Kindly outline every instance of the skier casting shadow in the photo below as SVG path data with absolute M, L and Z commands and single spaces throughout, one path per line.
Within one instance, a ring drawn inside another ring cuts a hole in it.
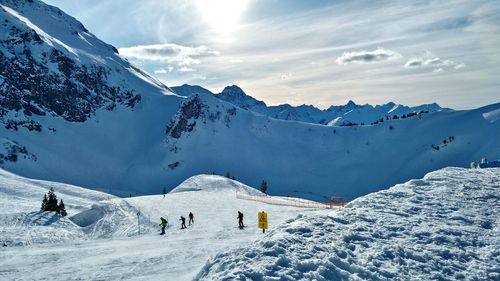
M 194 224 L 194 216 L 192 212 L 190 212 L 188 216 L 189 220 L 188 225 Z
M 237 217 L 239 225 L 240 228 L 244 228 L 245 227 L 243 223 L 243 212 L 242 214 L 239 210 L 238 212 L 238 216 Z
M 167 220 L 162 217 L 160 218 L 161 222 L 159 225 L 163 227 L 161 229 L 162 231 L 160 235 L 164 235 L 165 233 L 165 227 L 167 226 L 168 222 Z
M 181 229 L 183 229 L 187 228 L 185 224 L 185 219 L 186 221 L 185 217 L 181 216 L 180 220 L 181 222 Z

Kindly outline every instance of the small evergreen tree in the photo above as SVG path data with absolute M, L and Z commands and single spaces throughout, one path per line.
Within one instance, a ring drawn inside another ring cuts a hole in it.
M 232 179 L 231 178 L 230 174 L 228 171 L 226 174 L 226 178 Z
M 54 190 L 55 189 L 51 188 L 48 193 L 48 199 L 46 211 L 58 211 L 58 202 L 56 194 L 55 196 Z
M 62 200 L 62 198 L 58 204 L 57 196 L 56 196 L 53 188 L 50 188 L 48 194 L 45 194 L 42 203 L 41 207 L 41 211 L 46 211 L 50 212 L 54 211 L 63 216 L 67 215 L 66 209 L 65 211 L 65 206 Z
M 48 203 L 47 194 L 44 194 L 44 196 L 41 207 L 41 211 L 47 211 L 47 205 Z
M 62 199 L 61 199 L 58 206 L 58 213 L 62 216 L 64 217 L 67 216 L 67 213 L 65 209 L 65 206 Z
M 164 188 L 163 187 L 162 192 L 164 198 L 166 194 L 167 193 L 166 188 Z
M 262 192 L 266 194 L 267 194 L 268 186 L 267 182 L 264 180 L 263 179 L 260 186 L 261 192 Z

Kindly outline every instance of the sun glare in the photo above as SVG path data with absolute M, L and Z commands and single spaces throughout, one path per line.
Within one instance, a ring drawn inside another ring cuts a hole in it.
M 243 13 L 247 6 L 248 6 L 249 0 L 197 0 L 198 6 L 202 15 L 203 15 L 205 19 L 213 30 L 219 33 L 228 33 L 236 28 Z

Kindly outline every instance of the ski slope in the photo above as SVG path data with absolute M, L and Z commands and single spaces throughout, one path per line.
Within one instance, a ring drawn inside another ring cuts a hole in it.
M 356 199 L 345 208 L 337 212 L 301 215 L 272 231 L 263 239 L 253 244 L 219 254 L 205 266 L 196 279 L 203 280 L 462 280 L 500 280 L 500 169 L 478 169 L 446 168 L 426 175 L 423 179 L 412 180 L 385 190 Z
M 50 275 L 50 280 L 154 280 L 192 280 L 207 260 L 221 251 L 252 243 L 264 236 L 257 227 L 257 213 L 263 210 L 269 213 L 269 225 L 271 229 L 299 214 L 318 212 L 314 209 L 279 206 L 237 199 L 236 194 L 262 195 L 258 190 L 220 176 L 204 175 L 192 177 L 166 195 L 143 196 L 123 199 L 73 186 L 43 181 L 36 181 L 16 176 L 1 170 L 0 177 L 0 198 L 4 204 L 0 205 L 0 242 L 5 242 L 9 245 L 0 249 L 0 280 L 44 280 Z M 50 186 L 54 187 L 58 196 L 67 202 L 69 217 L 65 218 L 50 214 L 37 212 L 44 193 Z M 195 224 L 181 231 L 179 219 L 182 214 L 185 218 L 190 211 L 194 213 Z M 159 235 L 159 216 L 168 217 L 169 225 L 164 236 Z M 246 228 L 242 230 L 237 227 L 237 211 L 243 212 Z M 141 235 L 137 236 L 137 211 L 141 212 L 140 221 Z M 39 223 L 38 217 L 58 218 L 50 222 Z M 32 220 L 24 219 L 30 213 Z M 52 275 L 55 269 L 58 274 Z M 27 238 L 26 231 L 31 234 Z

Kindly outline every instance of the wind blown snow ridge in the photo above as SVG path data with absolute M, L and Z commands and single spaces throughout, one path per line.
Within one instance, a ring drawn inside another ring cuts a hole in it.
M 222 253 L 207 263 L 196 279 L 201 280 L 344 280 L 385 280 L 389 279 L 406 280 L 444 280 L 459 279 L 498 280 L 500 276 L 500 237 L 499 233 L 500 169 L 469 170 L 460 168 L 446 168 L 426 175 L 423 179 L 409 181 L 386 190 L 359 198 L 337 213 L 302 215 L 286 222 L 266 237 L 253 245 Z

